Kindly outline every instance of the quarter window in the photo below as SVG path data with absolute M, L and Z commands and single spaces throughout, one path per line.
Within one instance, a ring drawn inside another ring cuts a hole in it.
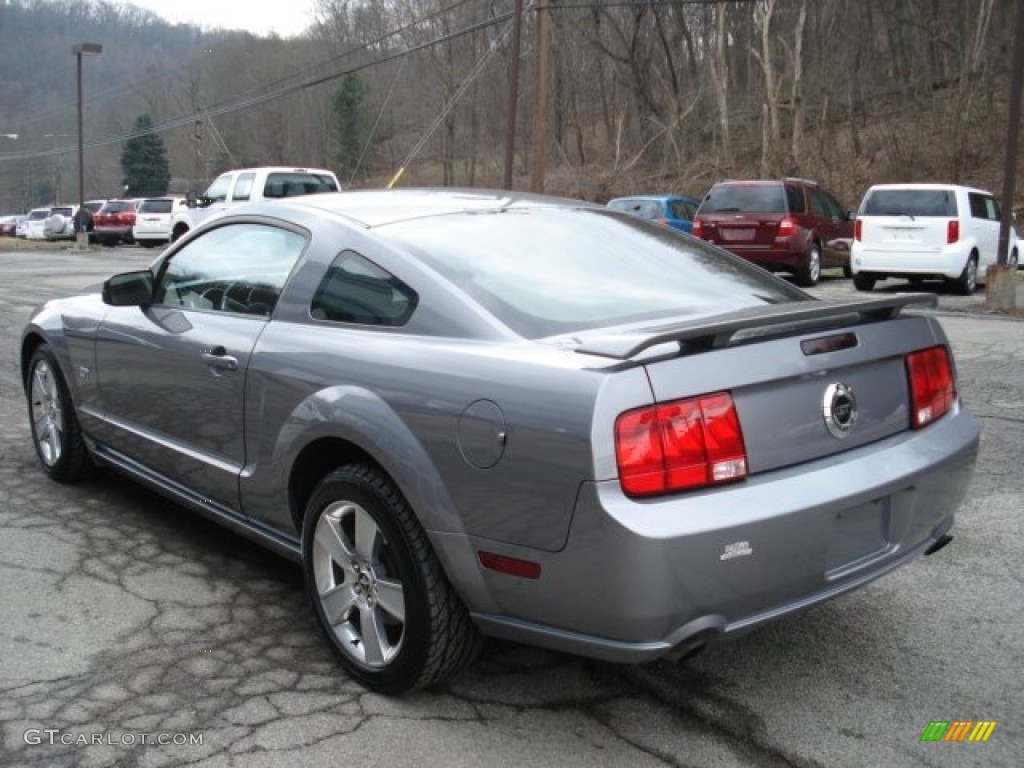
M 312 317 L 316 319 L 358 324 L 397 327 L 406 324 L 417 306 L 418 296 L 411 288 L 392 275 L 353 251 L 343 251 L 328 269 L 313 298 L 310 311 Z
M 305 247 L 306 238 L 292 231 L 260 224 L 228 224 L 209 231 L 191 242 L 173 255 L 163 267 L 156 292 L 156 304 L 201 310 L 236 313 L 266 317 L 272 313 L 289 274 Z

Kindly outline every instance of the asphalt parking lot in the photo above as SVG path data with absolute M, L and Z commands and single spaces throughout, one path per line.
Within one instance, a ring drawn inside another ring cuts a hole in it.
M 0 740 L 0 766 L 309 766 L 335 762 L 365 766 L 957 766 L 1019 766 L 1024 749 L 1024 502 L 1024 321 L 978 313 L 983 297 L 942 297 L 938 314 L 955 347 L 962 396 L 983 426 L 980 462 L 949 547 L 843 598 L 717 646 L 681 665 L 615 666 L 504 643 L 490 643 L 475 666 L 439 690 L 392 699 L 364 692 L 335 665 L 307 607 L 298 568 L 112 474 L 73 488 L 54 484 L 36 469 L 17 363 L 19 332 L 35 303 L 97 282 L 111 273 L 144 266 L 156 252 L 120 247 L 81 255 L 67 250 L 0 253 Z M 921 742 L 922 733 L 932 720 L 996 721 L 988 742 Z M 855 294 L 849 280 L 831 277 L 812 292 L 828 299 Z

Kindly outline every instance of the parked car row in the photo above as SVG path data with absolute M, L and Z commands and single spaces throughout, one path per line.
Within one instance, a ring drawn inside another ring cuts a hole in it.
M 187 209 L 185 197 L 163 196 L 153 198 L 121 199 L 101 199 L 85 201 L 85 207 L 91 213 L 87 226 L 90 242 L 111 246 L 121 243 L 137 243 L 149 247 L 171 242 L 171 219 L 174 214 Z M 0 234 L 34 240 L 50 240 L 73 239 L 75 235 L 75 219 L 79 205 L 57 205 L 34 208 L 26 215 L 0 217 Z
M 728 180 L 715 183 L 700 202 L 677 195 L 649 195 L 614 198 L 607 206 L 646 218 L 704 239 L 768 270 L 793 274 L 798 285 L 811 286 L 819 281 L 822 268 L 841 267 L 846 277 L 853 277 L 857 290 L 870 291 L 879 279 L 902 278 L 916 284 L 928 279 L 941 279 L 958 292 L 968 294 L 985 281 L 986 267 L 997 262 L 1001 214 L 995 196 L 983 190 L 954 185 L 930 184 L 892 184 L 871 186 L 856 212 L 844 208 L 833 195 L 815 182 L 794 177 L 777 180 Z M 1011 266 L 1019 266 L 1018 232 L 1012 226 L 1006 258 Z

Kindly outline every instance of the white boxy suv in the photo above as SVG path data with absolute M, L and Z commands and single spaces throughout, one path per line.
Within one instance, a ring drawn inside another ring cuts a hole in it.
M 965 295 L 973 292 L 979 282 L 984 282 L 986 268 L 997 261 L 1001 209 L 991 192 L 961 186 L 937 184 L 884 184 L 871 187 L 860 204 L 855 225 L 851 256 L 851 268 L 856 289 L 869 292 L 878 280 L 894 277 L 907 279 L 915 284 L 927 278 L 944 278 L 955 291 Z M 1011 229 L 1009 259 L 1015 259 L 1017 254 L 1016 242 Z

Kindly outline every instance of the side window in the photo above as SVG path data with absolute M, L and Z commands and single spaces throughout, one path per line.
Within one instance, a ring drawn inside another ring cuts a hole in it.
M 972 218 L 985 219 L 989 219 L 988 211 L 988 207 L 986 203 L 986 196 L 978 193 L 968 193 L 970 210 Z
M 221 202 L 225 201 L 230 185 L 232 178 L 230 175 L 224 175 L 215 180 L 210 186 L 204 196 L 208 200 L 215 202 Z
M 846 217 L 846 211 L 839 203 L 836 199 L 826 192 L 821 192 L 821 195 L 825 203 L 830 216 L 841 220 Z
M 987 218 L 992 221 L 999 221 L 1001 220 L 999 208 L 998 204 L 995 198 L 987 195 L 985 199 Z
M 695 209 L 693 205 L 687 201 L 677 200 L 670 203 L 673 217 L 677 219 L 686 220 L 692 220 L 695 216 Z
M 260 224 L 231 224 L 208 231 L 174 254 L 165 264 L 158 279 L 155 303 L 167 306 L 268 317 L 273 311 L 287 278 L 306 245 L 306 238 L 291 231 Z
M 799 187 L 786 184 L 785 190 L 787 201 L 788 213 L 806 213 L 806 207 L 803 190 Z
M 328 269 L 311 302 L 310 315 L 316 319 L 356 324 L 398 327 L 406 324 L 417 306 L 418 296 L 413 290 L 395 277 L 353 251 L 343 251 L 335 260 Z
M 245 173 L 238 176 L 232 196 L 233 201 L 249 201 L 255 176 L 255 173 Z
M 830 216 L 827 205 L 823 197 L 818 190 L 811 189 L 809 192 L 811 203 L 811 211 L 816 217 L 826 218 Z

